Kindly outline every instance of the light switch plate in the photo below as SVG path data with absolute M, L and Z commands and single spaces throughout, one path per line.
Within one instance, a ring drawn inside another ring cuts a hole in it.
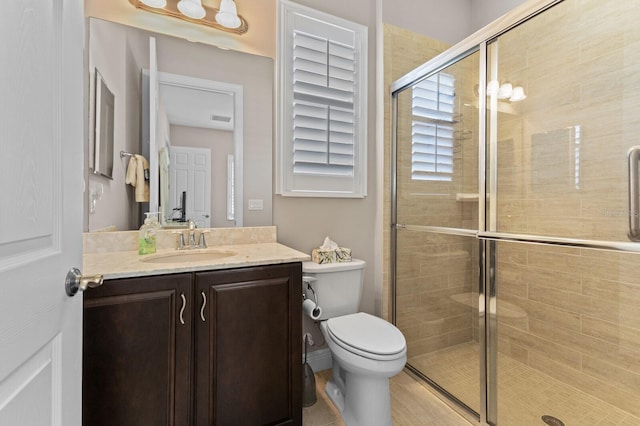
M 263 200 L 261 199 L 249 199 L 248 202 L 248 210 L 253 211 L 263 210 Z

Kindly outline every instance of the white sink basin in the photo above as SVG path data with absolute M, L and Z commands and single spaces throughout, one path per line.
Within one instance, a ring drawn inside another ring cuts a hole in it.
M 206 250 L 204 251 L 179 251 L 142 257 L 140 261 L 148 263 L 157 263 L 161 264 L 170 263 L 174 264 L 198 262 L 219 260 L 236 255 L 237 253 L 233 251 L 223 250 Z

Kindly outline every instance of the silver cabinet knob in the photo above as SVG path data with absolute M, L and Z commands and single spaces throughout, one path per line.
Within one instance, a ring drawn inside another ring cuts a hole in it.
M 79 269 L 74 267 L 68 271 L 65 281 L 65 289 L 66 293 L 69 297 L 73 297 L 78 291 L 84 291 L 88 288 L 94 288 L 103 285 L 103 275 L 101 274 L 83 276 Z

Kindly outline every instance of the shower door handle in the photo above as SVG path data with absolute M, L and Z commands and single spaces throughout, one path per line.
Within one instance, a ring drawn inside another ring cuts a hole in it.
M 629 191 L 629 227 L 628 238 L 632 241 L 640 241 L 640 184 L 639 180 L 640 176 L 639 172 L 640 160 L 640 146 L 632 146 L 628 152 L 628 175 L 629 183 L 628 187 Z

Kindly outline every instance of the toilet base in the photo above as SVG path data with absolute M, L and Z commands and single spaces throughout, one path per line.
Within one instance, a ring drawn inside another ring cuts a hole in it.
M 333 378 L 327 382 L 325 389 L 326 394 L 340 413 L 347 426 L 392 426 L 389 387 L 389 378 L 371 377 L 352 373 L 340 368 L 337 362 L 333 362 Z

